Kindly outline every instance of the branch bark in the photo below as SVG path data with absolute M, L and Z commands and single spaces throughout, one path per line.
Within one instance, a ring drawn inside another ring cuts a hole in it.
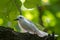
M 0 40 L 57 40 L 57 38 L 55 39 L 52 37 L 50 36 L 46 37 L 48 36 L 44 37 L 40 37 L 35 34 L 25 33 L 15 32 L 13 29 L 4 27 L 2 26 L 0 26 Z
M 42 19 L 42 16 L 44 12 L 44 10 L 43 6 L 38 6 L 37 8 L 39 12 L 39 24 L 44 27 Z

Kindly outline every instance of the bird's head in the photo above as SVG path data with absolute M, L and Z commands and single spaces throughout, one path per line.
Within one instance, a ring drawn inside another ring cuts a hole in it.
M 21 15 L 17 16 L 17 18 L 15 20 L 19 21 L 20 19 L 20 21 L 24 19 L 25 18 Z

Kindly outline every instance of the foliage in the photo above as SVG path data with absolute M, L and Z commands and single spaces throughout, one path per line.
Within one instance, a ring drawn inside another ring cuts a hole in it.
M 0 26 L 7 26 L 14 29 L 15 31 L 19 31 L 20 30 L 16 21 L 14 21 L 15 18 L 22 13 L 22 15 L 26 17 L 26 18 L 30 20 L 36 24 L 36 23 L 39 24 L 41 23 L 39 23 L 40 21 L 40 17 L 38 16 L 41 16 L 41 19 L 43 23 L 45 29 L 46 28 L 47 29 L 49 33 L 53 32 L 53 31 L 59 35 L 60 35 L 60 30 L 59 32 L 60 28 L 60 0 L 25 0 L 23 4 L 23 0 L 0 0 Z M 43 9 L 38 11 L 37 7 L 43 7 L 41 8 Z M 37 27 L 40 28 L 40 27 L 41 26 Z M 41 15 L 42 13 L 42 17 Z M 58 40 L 60 39 L 60 36 L 59 39 Z M 40 12 L 39 13 L 39 11 L 40 11 Z

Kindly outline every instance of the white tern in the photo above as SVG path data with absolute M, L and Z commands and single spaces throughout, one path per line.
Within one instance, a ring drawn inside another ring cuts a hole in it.
M 22 30 L 26 32 L 28 32 L 32 34 L 36 34 L 41 37 L 48 36 L 48 33 L 42 31 L 37 28 L 35 24 L 34 26 L 34 23 L 33 23 L 24 17 L 25 16 L 19 15 L 16 20 L 18 21 L 19 26 L 21 29 Z

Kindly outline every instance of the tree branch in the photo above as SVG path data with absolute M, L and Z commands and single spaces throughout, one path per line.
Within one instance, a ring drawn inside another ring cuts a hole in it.
M 49 35 L 45 37 L 40 37 L 35 34 L 25 33 L 15 32 L 13 29 L 4 27 L 2 26 L 0 26 L 0 40 L 58 40 L 56 39 L 58 38 L 54 39 L 54 37 Z
M 42 19 L 42 17 L 44 10 L 42 6 L 38 6 L 37 8 L 39 12 L 39 21 L 40 25 L 42 25 L 44 27 Z

